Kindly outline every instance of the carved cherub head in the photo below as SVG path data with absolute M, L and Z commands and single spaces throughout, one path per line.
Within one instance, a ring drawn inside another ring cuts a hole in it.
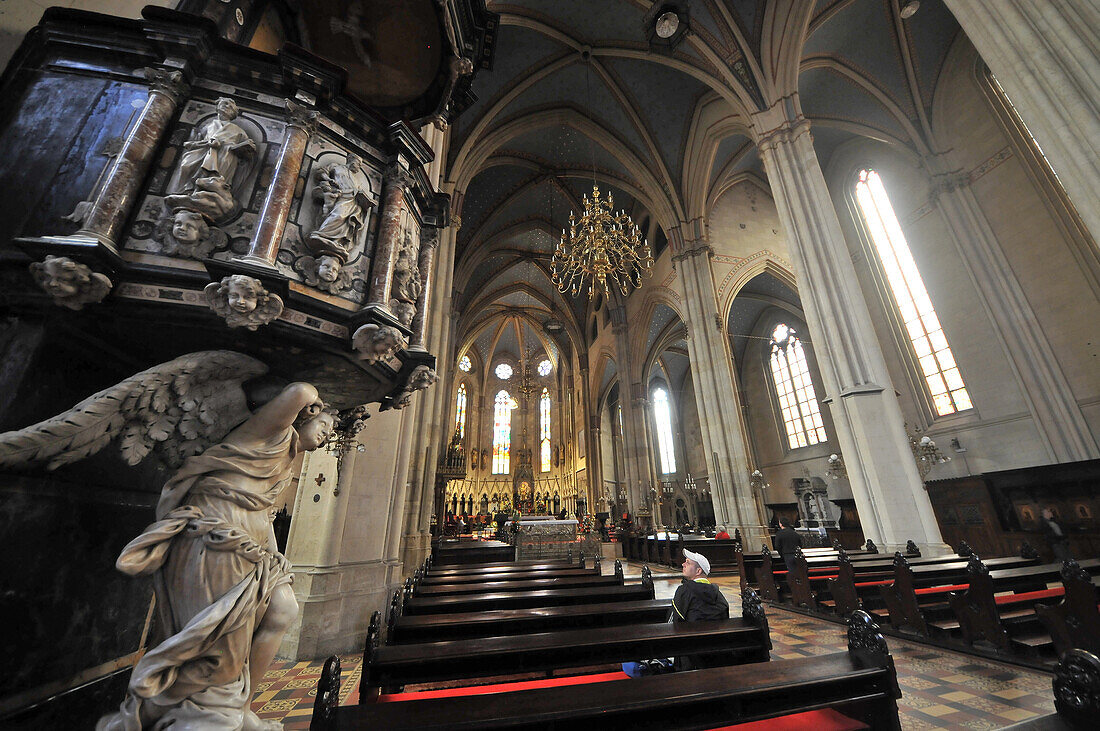
M 317 266 L 317 275 L 320 280 L 326 282 L 333 282 L 337 280 L 341 271 L 343 264 L 338 258 L 327 254 L 322 256 L 318 259 Z
M 351 289 L 353 277 L 352 270 L 346 267 L 337 256 L 323 255 L 319 257 L 309 256 L 299 257 L 294 263 L 294 269 L 301 274 L 306 285 L 336 294 L 342 293 Z
M 209 236 L 209 226 L 199 212 L 179 208 L 172 216 L 171 235 L 178 244 L 194 246 Z
M 112 287 L 111 281 L 103 274 L 92 272 L 90 268 L 67 257 L 60 257 L 48 255 L 44 261 L 30 264 L 30 270 L 37 284 L 52 297 L 55 303 L 70 309 L 81 310 L 85 304 L 101 302 Z
M 260 281 L 245 275 L 235 274 L 223 278 L 220 282 L 214 282 L 206 286 L 204 293 L 211 308 L 226 320 L 228 327 L 245 327 L 250 330 L 255 330 L 261 325 L 267 324 L 278 317 L 283 309 L 283 302 L 278 295 L 268 292 Z
M 360 359 L 369 363 L 373 363 L 390 356 L 405 345 L 404 338 L 396 328 L 389 326 L 380 326 L 369 322 L 357 329 L 352 338 L 353 347 L 358 353 Z

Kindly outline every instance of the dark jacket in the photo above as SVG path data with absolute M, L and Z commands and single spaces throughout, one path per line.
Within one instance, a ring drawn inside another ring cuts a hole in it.
M 801 538 L 793 528 L 785 527 L 778 532 L 773 541 L 775 549 L 785 560 L 789 556 L 793 556 L 797 549 L 802 546 Z
M 729 604 L 717 586 L 704 579 L 692 581 L 685 578 L 673 597 L 673 622 L 681 622 L 707 620 L 720 620 L 729 618 Z M 732 664 L 735 658 L 727 651 L 724 652 L 700 653 L 676 657 L 674 661 L 674 669 L 679 671 L 722 666 Z
M 729 619 L 729 604 L 718 587 L 705 580 L 692 580 L 684 579 L 676 591 L 673 600 L 674 611 L 673 618 L 675 622 L 689 621 Z

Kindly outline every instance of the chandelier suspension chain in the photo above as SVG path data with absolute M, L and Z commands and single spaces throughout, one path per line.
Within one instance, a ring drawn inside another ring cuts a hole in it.
M 583 210 L 578 220 L 576 212 L 570 212 L 568 230 L 564 229 L 551 261 L 551 279 L 561 292 L 570 292 L 575 298 L 586 288 L 590 299 L 599 288 L 608 298 L 613 287 L 625 297 L 632 288 L 640 287 L 641 279 L 652 275 L 653 258 L 651 251 L 640 230 L 624 209 L 615 213 L 613 194 L 609 191 L 603 198 L 596 182 L 595 153 L 595 140 L 589 134 L 593 184 L 592 194 L 583 196 Z M 591 53 L 587 52 L 585 57 L 586 65 L 586 116 L 590 118 L 590 75 Z

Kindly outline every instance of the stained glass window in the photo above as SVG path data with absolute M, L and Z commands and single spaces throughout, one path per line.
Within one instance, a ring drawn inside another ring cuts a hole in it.
M 459 434 L 459 438 L 463 439 L 465 435 L 467 400 L 467 393 L 465 385 L 461 384 L 458 390 L 456 402 L 456 429 Z
M 539 376 L 543 377 L 547 376 L 551 371 L 552 367 L 551 360 L 545 359 L 539 363 L 537 367 L 537 371 Z
M 547 388 L 543 388 L 540 400 L 540 446 L 541 468 L 541 472 L 549 472 L 551 465 L 551 425 L 550 410 L 551 404 L 549 391 Z
M 470 357 L 467 355 L 463 355 L 459 362 L 458 366 L 461 371 L 465 372 L 469 372 L 472 367 L 472 363 Z
M 511 366 L 506 363 L 501 363 L 495 367 L 495 373 L 498 378 L 502 380 L 507 380 L 513 375 L 513 370 Z
M 510 470 L 509 453 L 510 455 L 511 411 L 517 405 L 515 401 L 506 390 L 500 390 L 495 397 L 493 456 L 492 474 L 508 474 Z
M 777 325 L 772 334 L 770 363 L 775 387 L 790 448 L 794 449 L 823 442 L 827 439 L 803 347 L 794 330 L 782 323 Z
M 676 472 L 676 464 L 671 423 L 671 412 L 666 390 L 662 388 L 656 388 L 653 393 L 654 416 L 657 432 L 659 449 L 661 461 L 662 473 L 668 474 Z
M 856 198 L 886 276 L 892 294 L 932 398 L 936 413 L 941 416 L 972 408 L 972 403 L 954 358 L 879 175 L 872 170 L 861 170 L 856 189 Z

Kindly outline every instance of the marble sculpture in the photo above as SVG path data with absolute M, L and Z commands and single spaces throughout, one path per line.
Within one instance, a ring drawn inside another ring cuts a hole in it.
M 86 399 L 67 412 L 23 430 L 0 434 L 0 466 L 19 466 L 45 462 L 48 470 L 83 459 L 115 443 L 126 463 L 134 465 L 151 455 L 178 469 L 162 487 L 154 522 L 124 548 L 115 565 L 123 574 L 153 577 L 158 634 L 133 669 L 126 697 L 116 712 L 99 719 L 99 731 L 131 731 L 156 728 L 250 730 L 281 727 L 277 723 L 260 721 L 248 708 L 256 681 L 262 677 L 297 610 L 288 561 L 277 549 L 272 524 L 274 501 L 288 480 L 295 455 L 321 447 L 332 433 L 336 418 L 309 383 L 291 383 L 251 414 L 242 384 L 266 373 L 266 365 L 248 356 L 228 351 L 206 351 L 186 355 L 140 373 Z

